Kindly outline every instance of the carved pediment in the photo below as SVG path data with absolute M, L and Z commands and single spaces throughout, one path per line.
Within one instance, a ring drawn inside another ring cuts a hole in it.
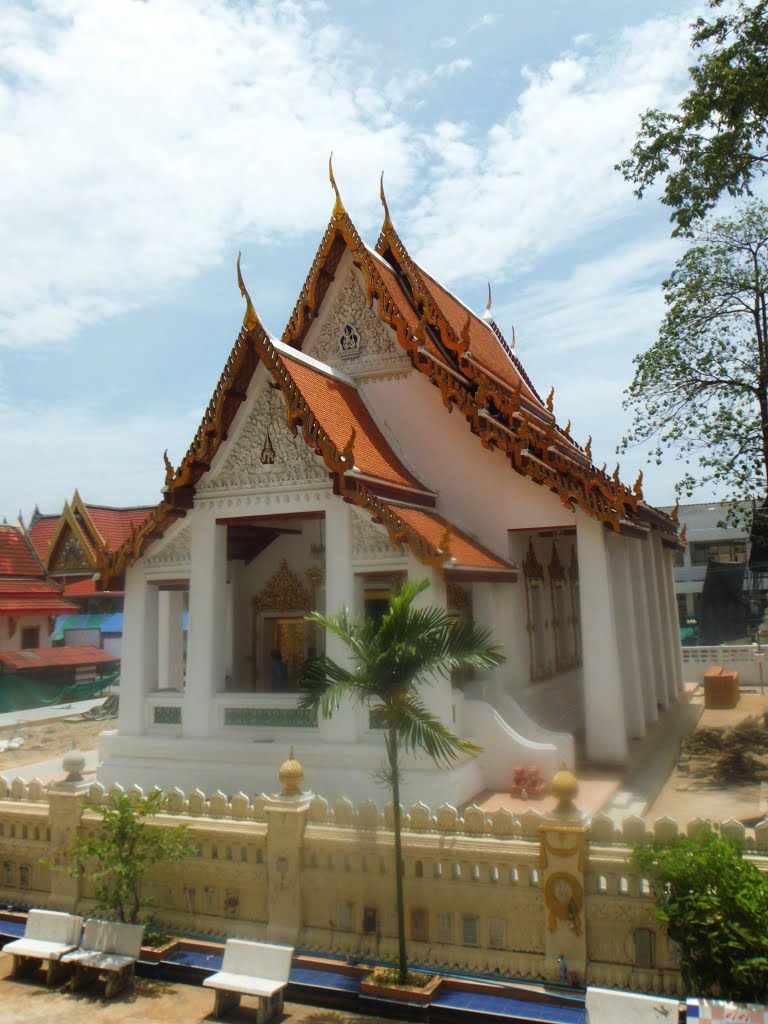
M 94 569 L 94 562 L 78 537 L 71 532 L 67 532 L 61 538 L 53 554 L 53 558 L 49 567 L 51 571 L 66 571 L 89 570 Z
M 253 598 L 253 607 L 260 612 L 265 610 L 285 612 L 291 610 L 308 611 L 312 610 L 313 604 L 311 595 L 302 585 L 298 576 L 291 571 L 285 559 L 281 559 L 277 571 L 268 581 L 260 593 Z
M 222 462 L 198 484 L 198 491 L 247 489 L 255 487 L 272 488 L 284 485 L 294 486 L 304 484 L 316 486 L 319 481 L 328 482 L 328 473 L 321 458 L 308 447 L 300 435 L 294 436 L 287 425 L 285 405 L 281 395 L 266 385 L 256 397 L 254 406 L 233 444 L 225 454 Z
M 397 343 L 393 333 L 369 306 L 352 270 L 350 270 L 339 293 L 328 309 L 321 311 L 321 323 L 318 336 L 306 349 L 307 354 L 356 378 L 385 375 L 404 375 L 412 369 L 409 361 Z
M 385 527 L 374 523 L 367 512 L 353 507 L 351 519 L 352 550 L 353 558 L 361 559 L 379 557 L 391 557 L 400 553 L 392 544 Z
M 168 539 L 163 538 L 156 545 L 152 545 L 148 551 L 145 561 L 147 565 L 171 565 L 189 562 L 191 557 L 191 528 L 186 523 Z

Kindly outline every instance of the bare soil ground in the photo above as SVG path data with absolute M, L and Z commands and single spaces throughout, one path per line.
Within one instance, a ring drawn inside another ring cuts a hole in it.
M 693 769 L 699 769 L 702 764 L 690 759 L 688 766 L 676 767 L 647 813 L 649 819 L 669 816 L 682 825 L 699 817 L 722 821 L 731 818 L 746 822 L 764 816 L 767 810 L 764 798 L 766 784 L 756 780 L 717 784 L 707 772 L 694 773 Z M 694 734 L 709 729 L 729 729 L 752 717 L 762 723 L 764 707 L 768 706 L 768 693 L 743 692 L 736 708 L 727 710 L 704 710 Z
M 15 768 L 60 757 L 74 747 L 84 751 L 94 749 L 98 744 L 98 735 L 103 731 L 116 728 L 117 719 L 88 720 L 79 715 L 26 723 L 22 722 L 9 726 L 0 727 L 0 740 L 7 740 L 18 736 L 23 738 L 24 742 L 21 748 L 0 753 L 0 771 L 11 771 Z

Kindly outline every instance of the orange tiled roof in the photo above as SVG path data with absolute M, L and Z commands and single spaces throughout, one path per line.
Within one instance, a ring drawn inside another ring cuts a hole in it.
M 0 528 L 0 576 L 21 577 L 43 577 L 44 573 L 42 566 L 26 536 L 19 527 L 3 524 Z
M 148 506 L 121 508 L 86 504 L 85 507 L 92 522 L 104 544 L 109 551 L 113 551 L 120 547 L 128 538 L 133 527 L 138 528 L 144 521 L 155 506 Z
M 30 527 L 28 532 L 33 545 L 40 559 L 44 562 L 48 553 L 49 547 L 52 539 L 56 531 L 59 520 L 59 515 L 42 515 L 35 518 Z
M 353 447 L 355 468 L 365 475 L 396 485 L 421 490 L 427 490 L 406 468 L 387 442 L 371 415 L 355 386 L 327 375 L 283 352 L 282 359 L 299 389 L 338 451 L 343 451 L 355 431 Z
M 98 590 L 94 578 L 88 578 L 65 584 L 64 589 L 64 595 L 67 597 L 78 597 L 96 595 L 107 596 L 109 593 L 113 596 L 122 596 L 124 591 L 118 590 L 102 591 Z
M 447 551 L 451 562 L 446 564 L 452 568 L 463 568 L 506 573 L 516 570 L 512 564 L 498 557 L 478 542 L 456 527 L 441 515 L 433 510 L 407 507 L 391 503 L 387 503 L 392 512 L 408 525 L 431 546 Z

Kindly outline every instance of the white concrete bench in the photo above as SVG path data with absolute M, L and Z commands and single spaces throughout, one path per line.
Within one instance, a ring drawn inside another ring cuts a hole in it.
M 135 964 L 139 957 L 145 926 L 92 919 L 86 922 L 82 942 L 78 948 L 62 956 L 61 962 L 72 967 L 70 986 L 74 990 L 90 980 L 103 974 L 108 976 L 104 997 L 110 998 L 127 985 L 133 976 Z
M 82 917 L 71 914 L 53 911 L 34 909 L 29 911 L 23 938 L 10 942 L 4 946 L 4 952 L 13 955 L 12 978 L 19 978 L 28 969 L 34 969 L 43 962 L 47 962 L 46 981 L 51 986 L 60 975 L 60 961 L 63 956 L 78 946 L 82 927 Z
M 217 990 L 214 1013 L 217 1018 L 222 1016 L 229 1010 L 238 1006 L 242 995 L 258 997 L 257 1024 L 262 1024 L 283 1011 L 283 991 L 288 981 L 294 948 L 251 941 L 228 939 L 225 945 L 222 970 L 203 981 L 203 985 Z

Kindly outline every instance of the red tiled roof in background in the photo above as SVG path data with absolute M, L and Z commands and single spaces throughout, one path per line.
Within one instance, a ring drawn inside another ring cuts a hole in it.
M 448 528 L 447 548 L 457 567 L 464 567 L 487 571 L 515 572 L 515 567 L 496 556 L 436 512 L 400 506 L 395 504 L 388 504 L 389 509 L 433 547 L 441 547 Z M 446 568 L 450 568 L 450 563 L 446 563 Z
M 88 578 L 65 584 L 64 589 L 64 596 L 69 597 L 96 596 L 104 597 L 115 596 L 124 596 L 124 591 L 118 590 L 98 590 L 96 586 L 96 581 L 92 578 Z
M 355 466 L 361 473 L 389 483 L 425 491 L 427 490 L 406 468 L 391 448 L 372 417 L 355 387 L 337 379 L 327 376 L 281 350 L 281 357 L 304 398 L 337 449 L 342 452 L 350 439 L 353 428 L 356 433 L 353 448 Z
M 129 537 L 132 527 L 139 527 L 145 520 L 155 506 L 123 508 L 116 508 L 86 504 L 85 507 L 95 527 L 109 551 L 114 551 L 124 543 Z
M 84 666 L 118 662 L 119 658 L 107 651 L 90 646 L 39 648 L 18 651 L 0 652 L 0 664 L 16 670 L 33 670 L 43 668 Z
M 29 529 L 29 534 L 32 544 L 41 560 L 45 561 L 51 541 L 56 531 L 59 520 L 59 515 L 46 515 L 36 518 Z
M 0 529 L 0 576 L 36 578 L 43 577 L 44 573 L 43 569 L 24 533 L 18 526 L 2 525 Z
M 5 596 L 0 593 L 0 617 L 8 617 L 21 618 L 27 616 L 49 616 L 65 614 L 77 614 L 81 609 L 51 591 L 48 595 L 13 595 Z

